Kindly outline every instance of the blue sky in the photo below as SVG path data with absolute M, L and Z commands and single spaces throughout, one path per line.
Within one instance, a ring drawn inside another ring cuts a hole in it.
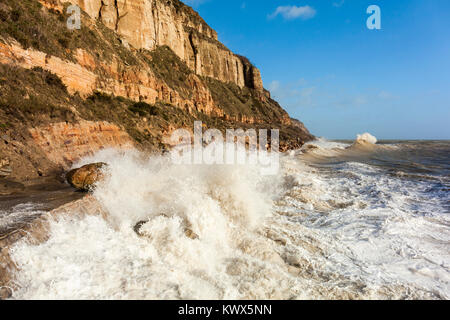
M 380 139 L 450 139 L 450 0 L 311 0 L 307 1 L 285 0 L 185 0 L 184 2 L 194 7 L 200 14 L 219 34 L 219 40 L 233 51 L 246 56 L 261 70 L 265 87 L 271 91 L 274 98 L 294 117 L 302 120 L 314 135 L 333 139 L 353 139 L 358 133 L 369 132 Z M 381 30 L 369 30 L 366 25 L 368 6 L 375 4 L 381 8 Z

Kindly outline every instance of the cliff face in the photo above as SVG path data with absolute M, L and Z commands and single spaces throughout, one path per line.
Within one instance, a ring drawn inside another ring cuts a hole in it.
M 66 25 L 69 15 L 66 11 L 68 5 L 58 0 L 0 0 L 0 137 L 6 137 L 0 145 L 1 176 L 21 181 L 51 174 L 66 168 L 81 157 L 106 147 L 121 147 L 132 144 L 138 148 L 157 150 L 165 147 L 165 137 L 178 128 L 192 129 L 194 120 L 202 120 L 206 127 L 222 130 L 229 128 L 269 128 L 280 129 L 280 147 L 284 150 L 300 147 L 305 141 L 313 138 L 300 122 L 293 121 L 264 88 L 259 70 L 244 57 L 235 55 L 217 40 L 217 33 L 207 25 L 197 13 L 177 0 L 69 0 L 83 9 L 81 30 L 69 30 Z
M 56 123 L 41 127 L 30 128 L 29 130 L 32 137 L 32 142 L 42 149 L 45 153 L 50 161 L 61 166 L 65 169 L 70 168 L 71 164 L 77 161 L 82 157 L 92 155 L 99 150 L 110 147 L 115 147 L 123 149 L 128 148 L 132 148 L 134 145 L 133 141 L 126 132 L 122 131 L 118 126 L 107 122 L 94 122 L 81 120 L 75 124 L 69 124 L 64 122 Z
M 26 50 L 14 43 L 8 44 L 0 44 L 0 63 L 17 65 L 29 69 L 36 67 L 41 67 L 59 76 L 67 87 L 70 93 L 77 93 L 87 97 L 95 91 L 99 91 L 109 94 L 126 97 L 136 101 L 144 101 L 150 103 L 154 103 L 158 101 L 163 101 L 188 110 L 196 109 L 207 114 L 223 115 L 223 111 L 216 107 L 210 93 L 198 77 L 193 74 L 186 80 L 186 84 L 192 92 L 192 97 L 186 99 L 182 97 L 178 91 L 172 88 L 162 79 L 158 78 L 148 65 L 142 64 L 138 66 L 127 66 L 121 59 L 116 59 L 111 64 L 101 61 L 96 61 L 91 54 L 80 48 L 74 52 L 75 63 L 31 49 Z
M 176 0 L 68 0 L 72 3 L 79 6 L 93 18 L 103 22 L 105 26 L 115 31 L 134 48 L 152 50 L 159 46 L 169 46 L 197 75 L 210 77 L 225 82 L 232 82 L 241 87 L 246 86 L 257 89 L 262 91 L 262 80 L 258 69 L 234 54 L 218 41 L 217 34 L 193 9 Z

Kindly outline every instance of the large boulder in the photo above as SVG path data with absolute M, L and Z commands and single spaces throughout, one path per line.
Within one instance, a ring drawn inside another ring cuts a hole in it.
M 70 171 L 66 174 L 66 178 L 69 184 L 80 191 L 86 192 L 92 190 L 95 184 L 99 181 L 104 177 L 103 170 L 107 165 L 106 163 L 99 162 L 101 163 L 95 163 L 86 165 L 80 168 L 74 169 Z

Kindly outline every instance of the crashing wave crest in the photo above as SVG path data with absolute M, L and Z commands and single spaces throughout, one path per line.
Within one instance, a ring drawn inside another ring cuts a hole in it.
M 378 139 L 369 133 L 364 133 L 362 134 L 358 134 L 355 143 L 363 143 L 376 144 Z

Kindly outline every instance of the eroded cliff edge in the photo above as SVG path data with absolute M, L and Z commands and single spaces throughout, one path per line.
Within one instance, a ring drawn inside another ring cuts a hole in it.
M 70 3 L 63 3 L 59 0 L 0 0 L 0 179 L 24 182 L 43 176 L 49 176 L 66 169 L 79 158 L 107 147 L 135 147 L 147 150 L 160 150 L 167 147 L 163 138 L 179 127 L 192 130 L 194 120 L 200 120 L 209 128 L 275 128 L 280 129 L 281 150 L 297 148 L 313 137 L 300 122 L 292 120 L 263 87 L 259 70 L 247 59 L 233 53 L 217 40 L 217 33 L 191 8 L 176 0 L 69 0 L 82 8 L 81 30 L 68 30 L 66 23 L 69 17 L 66 10 Z

